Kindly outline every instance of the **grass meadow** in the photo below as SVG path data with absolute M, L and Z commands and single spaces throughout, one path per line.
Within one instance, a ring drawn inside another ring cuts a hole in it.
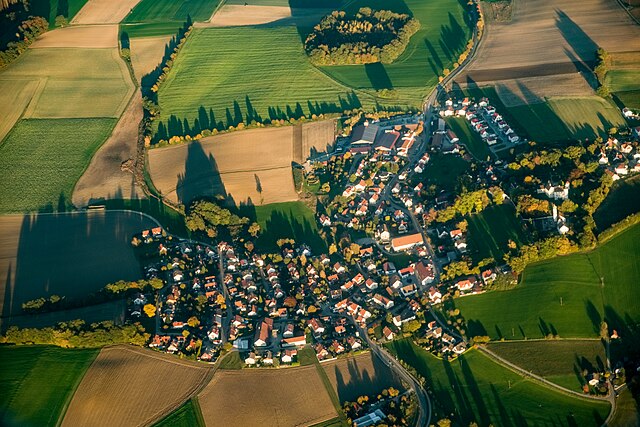
M 598 230 L 603 231 L 630 215 L 640 211 L 640 197 L 637 196 L 640 194 L 640 175 L 629 179 L 620 180 L 615 183 L 608 195 L 595 213 L 594 216 Z
M 424 171 L 423 176 L 425 176 L 425 184 L 433 184 L 447 191 L 452 191 L 459 185 L 459 177 L 469 171 L 470 164 L 459 156 L 447 155 L 436 153 L 432 155 Z
M 637 52 L 624 52 L 620 53 L 610 54 L 611 61 L 610 70 L 607 74 L 605 80 L 611 91 L 626 107 L 640 109 L 640 54 Z
M 478 133 L 473 130 L 465 119 L 460 117 L 455 117 L 446 119 L 447 124 L 460 140 L 460 143 L 464 144 L 468 151 L 476 158 L 482 161 L 492 158 L 492 154 L 487 144 L 482 139 Z
M 194 22 L 204 21 L 208 20 L 220 2 L 220 0 L 142 0 L 123 21 L 124 24 L 131 23 L 175 22 L 182 23 L 186 21 L 189 15 Z
M 3 185 L 0 191 L 0 213 L 14 212 L 65 210 L 69 205 L 74 185 L 80 177 L 97 149 L 107 139 L 117 119 L 101 118 L 99 119 L 33 119 L 21 120 L 10 132 L 0 146 L 0 168 L 3 172 Z
M 198 403 L 196 399 L 191 399 L 175 411 L 160 421 L 154 424 L 153 427 L 203 427 L 205 426 Z
M 515 242 L 518 246 L 526 242 L 526 237 L 522 225 L 517 217 L 513 205 L 509 203 L 490 206 L 480 213 L 471 215 L 467 218 L 468 224 L 468 241 L 473 258 L 477 261 L 490 257 L 495 259 L 499 263 L 503 261 L 505 250 L 508 246 L 509 241 Z
M 414 344 L 409 340 L 400 340 L 388 344 L 388 348 L 401 359 L 416 369 L 427 381 L 427 385 L 431 392 L 435 420 L 445 417 L 453 418 L 456 425 L 468 425 L 471 421 L 482 425 L 507 426 L 518 425 L 559 425 L 600 426 L 608 414 L 610 408 L 608 402 L 595 402 L 566 395 L 526 379 L 512 371 L 494 362 L 477 350 L 472 350 L 450 362 L 439 359 Z
M 71 398 L 84 374 L 97 355 L 98 350 L 61 349 L 56 347 L 38 346 L 21 346 L 19 347 L 0 347 L 0 390 L 0 423 L 4 426 L 57 426 L 59 420 L 66 410 Z
M 55 20 L 56 16 L 62 15 L 66 17 L 69 23 L 85 4 L 86 4 L 87 0 L 33 0 L 29 2 L 30 10 L 30 14 L 34 16 L 41 16 L 49 21 L 50 30 L 55 27 Z
M 581 374 L 582 369 L 586 369 L 590 372 L 596 370 L 603 371 L 606 358 L 604 346 L 600 340 L 554 340 L 530 341 L 504 342 L 496 342 L 488 344 L 488 349 L 509 361 L 530 372 L 573 391 L 581 391 L 584 380 Z
M 637 297 L 636 279 L 640 273 L 640 225 L 635 225 L 593 250 L 562 257 L 558 257 L 530 265 L 523 272 L 521 282 L 514 290 L 488 293 L 456 300 L 456 305 L 467 322 L 468 336 L 487 335 L 494 339 L 511 339 L 542 338 L 550 334 L 558 335 L 562 338 L 598 338 L 600 322 L 605 318 L 611 329 L 626 330 L 629 325 L 640 320 L 640 301 Z

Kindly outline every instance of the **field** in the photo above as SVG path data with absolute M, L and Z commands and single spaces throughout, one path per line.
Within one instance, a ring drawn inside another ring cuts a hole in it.
M 137 79 L 139 83 L 144 75 L 153 70 L 160 62 L 165 52 L 165 47 L 171 38 L 167 36 L 161 36 L 159 37 L 138 37 L 130 39 L 131 62 Z
M 0 406 L 0 424 L 7 427 L 32 425 L 45 426 L 56 426 L 60 418 L 64 413 L 71 398 L 85 372 L 97 354 L 97 350 L 73 350 L 42 346 L 28 346 L 16 347 L 2 346 L 0 350 Z
M 435 419 L 454 414 L 460 426 L 474 421 L 481 425 L 507 426 L 518 425 L 558 425 L 600 426 L 609 412 L 609 404 L 605 402 L 595 402 L 568 396 L 528 380 L 492 361 L 478 351 L 470 351 L 450 363 L 436 358 L 407 340 L 393 342 L 389 347 L 401 359 L 410 364 L 424 377 L 433 393 L 432 401 L 435 406 Z
M 204 138 L 198 142 L 154 149 L 149 151 L 149 172 L 155 186 L 165 197 L 173 201 L 187 204 L 196 197 L 220 195 L 226 197 L 235 204 L 246 203 L 257 205 L 297 200 L 298 196 L 295 191 L 291 166 L 292 161 L 300 160 L 307 157 L 312 147 L 317 147 L 321 150 L 334 139 L 334 121 L 324 121 L 297 126 L 291 126 L 257 129 L 239 132 L 235 132 Z
M 521 282 L 516 289 L 502 292 L 490 292 L 482 295 L 467 297 L 456 300 L 456 306 L 467 321 L 468 336 L 487 335 L 494 339 L 542 338 L 550 334 L 566 338 L 570 337 L 589 338 L 598 337 L 600 321 L 605 318 L 610 328 L 626 331 L 630 324 L 637 322 L 640 311 L 640 302 L 635 293 L 636 278 L 640 273 L 640 225 L 636 225 L 623 232 L 592 251 L 552 259 L 530 265 L 524 271 Z
M 126 17 L 123 21 L 124 24 L 146 22 L 175 22 L 184 23 L 189 15 L 194 22 L 204 21 L 208 20 L 220 2 L 220 0 L 142 0 Z
M 108 119 L 30 119 L 20 121 L 8 135 L 0 147 L 0 167 L 4 175 L 2 188 L 0 192 L 0 213 L 44 210 L 65 210 L 69 203 L 74 184 L 79 179 L 90 160 L 102 142 L 106 140 L 116 120 Z
M 206 425 L 254 425 L 263 424 L 268 420 L 269 425 L 311 425 L 335 418 L 337 414 L 315 366 L 307 366 L 297 368 L 261 370 L 253 369 L 217 371 L 213 379 L 198 396 L 198 398 Z
M 204 427 L 204 422 L 201 415 L 199 406 L 195 398 L 190 400 L 178 409 L 165 418 L 153 425 L 155 427 Z
M 386 104 L 406 104 L 420 106 L 424 96 L 438 83 L 438 77 L 445 68 L 452 69 L 452 65 L 464 49 L 471 36 L 471 31 L 467 23 L 467 18 L 461 2 L 454 0 L 431 1 L 407 0 L 400 2 L 386 2 L 381 0 L 371 1 L 360 0 L 349 3 L 347 10 L 355 11 L 364 6 L 381 9 L 388 9 L 401 13 L 411 13 L 421 24 L 421 29 L 411 39 L 404 53 L 392 64 L 375 64 L 321 67 L 322 71 L 346 85 L 358 89 L 372 90 L 391 89 L 396 93 L 380 101 Z
M 288 6 L 278 6 L 240 5 L 226 4 L 218 10 L 209 23 L 197 26 L 216 27 L 258 25 L 273 23 L 280 25 L 296 25 L 299 27 L 312 27 L 320 21 L 322 17 L 331 12 L 331 9 L 323 8 L 318 8 L 294 9 Z M 317 6 L 324 6 L 320 4 Z
M 20 314 L 22 303 L 28 300 L 53 294 L 70 297 L 83 297 L 104 287 L 107 283 L 119 280 L 136 280 L 141 278 L 141 270 L 130 243 L 133 234 L 155 226 L 155 222 L 137 213 L 101 212 L 25 216 L 13 215 L 0 216 L 0 309 L 3 317 Z
M 55 25 L 55 18 L 59 15 L 64 15 L 69 22 L 85 4 L 87 0 L 34 0 L 30 2 L 30 11 L 33 16 L 41 16 L 48 20 L 51 29 L 53 29 Z
M 640 194 L 640 177 L 637 176 L 630 179 L 620 180 L 615 183 L 608 195 L 595 213 L 594 216 L 598 230 L 603 231 L 613 224 L 618 222 L 630 215 L 640 211 L 640 199 L 637 194 Z
M 352 357 L 339 359 L 321 364 L 329 379 L 333 388 L 341 402 L 350 401 L 355 401 L 359 396 L 366 395 L 377 395 L 381 390 L 392 386 L 400 390 L 404 390 L 400 379 L 396 377 L 392 370 L 379 359 L 369 352 Z
M 141 0 L 122 0 L 118 1 L 104 0 L 88 0 L 84 7 L 79 11 L 71 22 L 73 24 L 105 24 L 118 23 L 122 21 L 136 5 Z
M 573 391 L 581 391 L 584 380 L 581 375 L 582 369 L 588 369 L 590 373 L 595 370 L 603 371 L 606 358 L 603 343 L 599 340 L 547 340 L 539 341 L 497 342 L 488 344 L 488 349 L 500 356 L 526 370 Z
M 125 346 L 103 348 L 80 383 L 63 420 L 62 426 L 79 426 L 146 425 L 175 410 L 191 397 L 209 378 L 211 370 L 208 366 L 191 362 L 181 361 L 172 356 L 156 353 L 151 350 Z
M 629 390 L 627 389 L 621 392 L 617 400 L 616 407 L 616 411 L 610 423 L 610 427 L 634 427 L 640 425 L 640 412 L 638 406 L 638 404 Z
M 498 95 L 503 104 L 508 107 L 531 104 L 542 103 L 548 98 L 560 97 L 579 98 L 591 96 L 595 94 L 590 82 L 593 79 L 587 75 L 582 75 L 577 73 L 549 76 L 502 80 L 495 83 L 495 88 Z
M 640 108 L 640 52 L 624 52 L 610 55 L 611 60 L 611 64 L 605 78 L 607 84 L 616 97 L 627 107 L 638 109 Z
M 31 48 L 118 48 L 118 27 L 115 23 L 111 25 L 91 26 L 71 26 L 63 28 L 59 28 L 45 33 L 38 38 L 31 46 Z
M 482 139 L 478 133 L 473 130 L 465 119 L 456 117 L 457 118 L 450 118 L 446 120 L 447 124 L 451 129 L 460 139 L 460 143 L 465 145 L 465 146 L 474 157 L 482 161 L 484 161 L 491 158 L 492 154 L 487 145 Z
M 470 250 L 473 258 L 477 261 L 491 257 L 500 263 L 508 249 L 508 245 L 509 241 L 514 241 L 518 246 L 526 242 L 526 237 L 520 221 L 516 216 L 515 210 L 510 203 L 505 203 L 500 205 L 487 207 L 485 210 L 478 214 L 470 215 L 467 219 Z

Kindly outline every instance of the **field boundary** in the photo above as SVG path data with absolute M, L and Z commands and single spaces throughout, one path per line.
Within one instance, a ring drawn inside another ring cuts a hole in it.
M 56 421 L 56 427 L 60 427 L 68 409 L 71 402 L 80 384 L 86 373 L 91 366 L 94 362 L 102 349 L 97 349 L 94 354 L 93 359 L 87 366 L 84 372 L 80 377 L 79 375 L 76 382 L 73 386 L 72 392 L 68 396 L 62 407 L 58 418 Z

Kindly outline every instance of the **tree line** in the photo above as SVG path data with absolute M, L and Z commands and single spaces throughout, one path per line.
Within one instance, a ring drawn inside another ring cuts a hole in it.
M 355 15 L 349 15 L 343 11 L 334 11 L 322 19 L 305 40 L 305 49 L 314 65 L 364 64 L 378 62 L 391 63 L 404 51 L 412 35 L 420 29 L 420 22 L 406 14 L 400 14 L 385 10 L 375 11 L 367 7 L 362 7 Z

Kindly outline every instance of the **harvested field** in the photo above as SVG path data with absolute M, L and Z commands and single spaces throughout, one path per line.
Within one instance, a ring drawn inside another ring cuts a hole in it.
M 347 357 L 327 362 L 321 364 L 341 402 L 350 401 L 355 401 L 359 396 L 377 394 L 384 388 L 393 387 L 402 391 L 406 390 L 401 381 L 387 365 L 370 352 L 351 357 Z
M 198 397 L 203 416 L 207 426 L 228 426 L 232 425 L 245 426 L 253 425 L 272 426 L 290 426 L 313 425 L 336 417 L 337 413 L 314 365 L 296 368 L 261 370 L 255 369 L 218 371 L 212 380 Z
M 255 205 L 296 200 L 297 194 L 294 188 L 291 164 L 293 160 L 307 157 L 312 146 L 322 150 L 333 141 L 335 121 L 324 121 L 296 126 L 288 126 L 240 131 L 204 138 L 199 142 L 149 150 L 149 170 L 155 186 L 166 197 L 173 201 L 187 204 L 197 196 L 231 195 L 235 203 L 243 202 L 250 198 Z
M 38 38 L 31 46 L 31 48 L 118 48 L 118 25 L 113 25 L 89 26 L 71 26 L 57 29 L 47 32 Z
M 159 37 L 143 37 L 130 39 L 131 60 L 136 78 L 140 83 L 142 77 L 154 69 L 160 62 L 165 52 L 165 47 L 171 38 L 168 36 L 163 36 Z
M 121 0 L 117 1 L 109 0 L 89 0 L 81 10 L 76 15 L 71 22 L 71 24 L 105 24 L 118 23 L 122 21 L 137 4 L 141 0 Z
M 257 25 L 266 24 L 312 26 L 319 22 L 321 18 L 331 11 L 330 9 L 314 9 L 310 8 L 298 9 L 282 6 L 235 5 L 227 4 L 220 8 L 211 18 L 209 22 L 197 24 L 196 27 L 223 27 Z
M 514 0 L 512 19 L 507 23 L 489 23 L 484 40 L 473 63 L 469 66 L 468 70 L 456 79 L 461 82 L 474 81 L 495 81 L 505 79 L 568 73 L 574 72 L 576 68 L 581 69 L 586 65 L 593 63 L 598 45 L 611 52 L 640 50 L 640 29 L 616 2 L 603 0 L 587 0 L 578 2 L 570 0 Z
M 134 426 L 150 424 L 178 408 L 193 395 L 207 382 L 212 371 L 209 366 L 180 360 L 172 356 L 127 346 L 103 348 L 82 380 L 70 404 L 61 426 L 99 426 L 130 425 Z
M 85 213 L 25 215 L 0 215 L 0 309 L 3 317 L 21 314 L 21 303 L 29 300 L 54 294 L 70 298 L 83 297 L 104 287 L 107 283 L 119 280 L 137 280 L 143 276 L 129 241 L 133 234 L 156 225 L 155 221 L 136 213 L 109 211 L 94 211 Z
M 76 184 L 73 191 L 72 202 L 76 207 L 85 206 L 93 202 L 111 199 L 126 199 L 145 198 L 144 193 L 135 182 L 134 176 L 132 172 L 133 164 L 129 167 L 122 167 L 127 162 L 134 162 L 136 157 L 139 125 L 143 117 L 142 98 L 138 92 L 133 96 L 130 103 L 118 122 L 109 138 L 98 150 L 92 158 L 88 167 Z
M 0 117 L 2 117 L 2 121 L 0 121 L 0 143 L 20 118 L 38 89 L 39 81 L 35 80 L 24 79 L 16 77 L 9 79 L 0 79 Z
M 495 83 L 495 89 L 500 99 L 506 107 L 539 103 L 544 102 L 546 98 L 563 96 L 568 97 L 582 97 L 594 95 L 594 91 L 583 75 L 579 73 L 573 73 L 569 74 L 562 74 L 545 77 L 533 77 L 518 79 L 503 80 Z

